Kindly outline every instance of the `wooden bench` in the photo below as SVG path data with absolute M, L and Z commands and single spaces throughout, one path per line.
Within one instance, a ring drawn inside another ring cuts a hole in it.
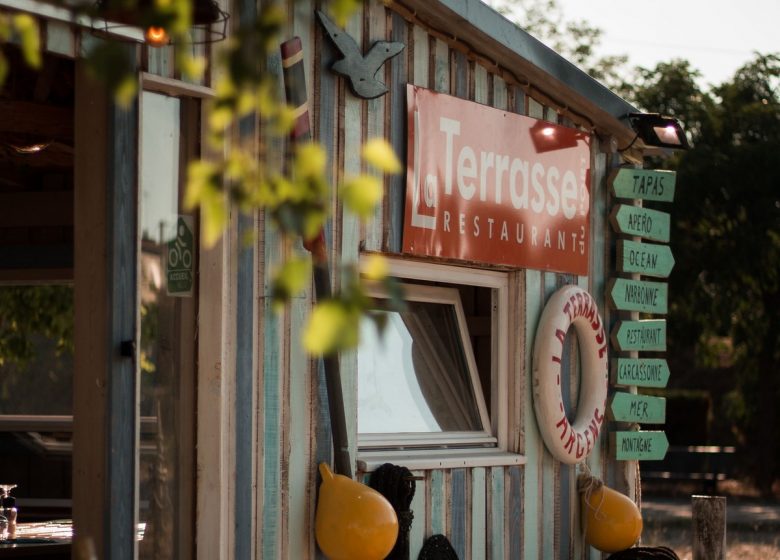
M 735 471 L 736 448 L 729 446 L 670 446 L 665 457 L 662 461 L 646 461 L 641 463 L 641 476 L 643 480 L 676 481 L 682 481 L 699 482 L 705 494 L 713 495 L 717 493 L 717 485 L 719 481 L 733 478 Z

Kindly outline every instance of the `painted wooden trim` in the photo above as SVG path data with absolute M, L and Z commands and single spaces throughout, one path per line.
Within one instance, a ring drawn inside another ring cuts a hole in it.
M 467 509 L 471 519 L 469 528 L 470 540 L 470 557 L 474 559 L 486 558 L 487 543 L 486 541 L 496 535 L 487 533 L 487 503 L 486 468 L 475 468 L 470 471 L 471 477 L 470 499 L 471 507 Z
M 156 92 L 175 97 L 187 97 L 203 99 L 211 99 L 215 97 L 216 93 L 212 88 L 186 82 L 169 77 L 162 76 L 147 72 L 140 72 L 141 86 L 144 90 Z
M 407 450 L 397 452 L 379 451 L 359 451 L 357 460 L 358 470 L 362 472 L 370 472 L 387 462 L 402 464 L 408 468 L 416 470 L 429 470 L 453 468 L 465 468 L 522 465 L 527 463 L 526 456 L 503 452 L 492 448 L 475 449 Z
M 391 68 L 390 97 L 390 106 L 388 115 L 389 123 L 389 139 L 392 146 L 403 167 L 406 168 L 407 145 L 406 128 L 406 84 L 410 73 L 409 66 L 414 62 L 409 60 L 409 53 L 403 53 L 389 62 Z M 389 252 L 397 253 L 401 252 L 402 242 L 406 179 L 403 173 L 390 176 L 388 188 L 386 192 L 387 201 L 386 206 L 387 212 L 384 218 L 385 239 L 383 249 Z M 407 44 L 409 40 L 409 31 L 407 23 L 399 14 L 390 11 L 391 41 Z
M 542 510 L 542 474 L 540 460 L 544 448 L 540 436 L 534 412 L 532 391 L 528 390 L 532 367 L 531 362 L 532 352 L 527 349 L 524 357 L 526 385 L 524 408 L 525 412 L 524 432 L 525 442 L 524 454 L 530 459 L 525 468 L 522 495 L 527 506 L 524 512 L 523 558 L 527 560 L 541 559 L 542 547 L 541 537 L 543 520 L 541 516 Z M 526 292 L 524 309 L 525 321 L 525 348 L 531 349 L 544 302 L 542 295 L 542 274 L 538 271 L 527 270 L 525 277 Z M 522 557 L 513 555 L 510 547 L 510 557 Z

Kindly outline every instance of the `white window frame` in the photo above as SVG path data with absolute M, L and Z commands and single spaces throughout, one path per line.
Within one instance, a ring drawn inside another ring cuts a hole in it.
M 509 274 L 505 272 L 456 266 L 385 256 L 388 265 L 389 275 L 405 283 L 424 281 L 451 284 L 454 290 L 459 284 L 491 289 L 492 294 L 491 333 L 491 414 L 489 418 L 490 432 L 478 437 L 473 433 L 446 432 L 447 443 L 435 442 L 435 434 L 387 434 L 378 438 L 373 435 L 368 438 L 358 436 L 358 469 L 367 472 L 386 462 L 402 464 L 411 469 L 424 469 L 516 465 L 525 463 L 525 457 L 508 451 L 510 438 L 509 403 Z M 424 285 L 416 285 L 409 299 L 419 297 L 414 294 L 435 296 L 436 290 L 426 291 Z M 458 321 L 466 322 L 462 307 L 457 304 Z M 475 370 L 473 355 L 469 349 L 466 354 L 473 361 L 468 365 Z M 475 391 L 481 393 L 481 383 L 476 378 Z M 367 254 L 363 254 L 360 261 L 361 267 L 365 266 Z M 383 439 L 385 448 L 377 448 Z M 470 343 L 465 346 L 470 349 Z

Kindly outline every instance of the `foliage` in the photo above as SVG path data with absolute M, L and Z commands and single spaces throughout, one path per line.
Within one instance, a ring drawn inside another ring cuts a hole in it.
M 673 297 L 669 315 L 670 357 L 679 361 L 677 367 L 701 369 L 709 368 L 734 378 L 727 401 L 729 415 L 749 466 L 748 472 L 766 492 L 780 471 L 780 443 L 773 435 L 779 420 L 776 404 L 780 398 L 780 258 L 780 168 L 773 162 L 780 149 L 780 56 L 758 54 L 729 81 L 708 92 L 698 89 L 687 61 L 675 61 L 641 71 L 635 101 L 647 109 L 677 116 L 685 120 L 694 148 L 671 159 L 666 165 L 679 171 L 671 243 L 677 264 L 670 281 Z
M 603 34 L 602 30 L 583 20 L 567 20 L 564 16 L 563 10 L 556 0 L 493 0 L 487 2 L 526 31 L 581 68 L 590 75 L 615 90 L 623 85 L 621 75 L 628 60 L 627 56 L 599 56 L 597 52 Z

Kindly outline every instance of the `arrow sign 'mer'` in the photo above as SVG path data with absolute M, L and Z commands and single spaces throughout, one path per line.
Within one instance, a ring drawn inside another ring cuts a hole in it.
M 610 281 L 608 291 L 614 307 L 619 310 L 661 314 L 666 314 L 668 309 L 667 300 L 667 284 L 660 282 L 641 281 L 618 278 Z
M 616 460 L 662 460 L 665 456 L 669 446 L 668 439 L 663 431 L 624 431 L 613 433 L 611 437 Z
M 655 319 L 653 320 L 627 321 L 620 321 L 613 329 L 611 336 L 612 341 L 615 348 L 620 351 L 662 351 L 666 350 L 666 319 Z
M 613 195 L 620 198 L 640 199 L 667 202 L 673 201 L 675 193 L 676 171 L 664 171 L 621 168 L 612 173 L 610 177 L 610 183 Z
M 619 272 L 630 273 L 638 273 L 648 276 L 664 278 L 669 276 L 675 263 L 670 246 L 636 242 L 628 240 L 617 240 L 617 268 Z
M 665 421 L 666 399 L 662 397 L 658 397 L 639 395 L 623 392 L 616 392 L 610 406 L 611 416 L 614 421 L 651 424 L 663 424 Z
M 668 242 L 670 238 L 670 214 L 663 212 L 626 205 L 617 205 L 610 214 L 610 223 L 617 232 L 662 242 Z
M 633 358 L 618 358 L 612 362 L 612 375 L 615 383 L 619 385 L 628 386 L 653 387 L 661 388 L 666 387 L 670 376 L 669 368 L 665 359 Z

